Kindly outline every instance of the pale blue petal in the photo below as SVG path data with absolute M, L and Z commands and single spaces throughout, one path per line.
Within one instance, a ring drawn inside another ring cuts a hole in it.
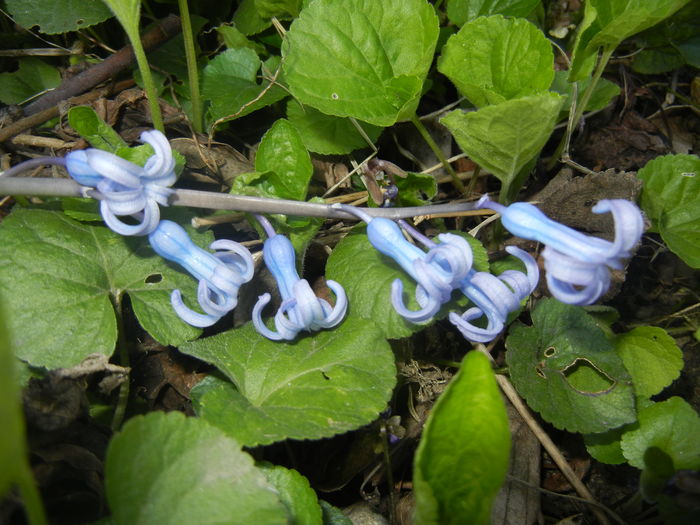
M 171 304 L 176 313 L 183 321 L 192 326 L 203 328 L 214 324 L 221 318 L 216 316 L 200 314 L 187 307 L 182 300 L 180 291 L 176 289 L 171 292 Z

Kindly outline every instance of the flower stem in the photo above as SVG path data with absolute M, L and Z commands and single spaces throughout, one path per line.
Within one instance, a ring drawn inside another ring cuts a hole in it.
M 440 162 L 451 177 L 454 185 L 462 194 L 466 196 L 466 188 L 452 167 L 447 160 L 445 156 L 428 131 L 415 113 L 411 117 L 411 121 Z
M 164 132 L 164 126 L 159 104 L 157 90 L 155 84 L 138 31 L 130 31 L 128 27 L 124 26 L 132 46 L 142 78 L 148 101 L 152 120 L 155 129 Z
M 194 39 L 187 0 L 178 0 L 180 15 L 182 22 L 182 31 L 186 56 L 190 93 L 192 108 L 192 124 L 195 132 L 201 133 L 203 129 L 202 112 L 202 104 L 200 95 L 198 69 Z
M 120 363 L 124 367 L 129 367 L 129 357 L 124 327 L 122 301 L 123 295 L 111 297 L 117 320 L 117 330 L 118 334 L 117 341 Z M 130 377 L 119 386 L 118 401 L 112 419 L 111 428 L 115 431 L 119 430 L 123 422 L 129 398 Z

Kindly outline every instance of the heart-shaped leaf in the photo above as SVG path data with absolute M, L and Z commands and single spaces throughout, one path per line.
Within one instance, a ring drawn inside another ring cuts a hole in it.
M 86 2 L 71 0 L 6 0 L 5 3 L 15 22 L 23 27 L 30 28 L 38 24 L 41 33 L 52 34 L 65 33 L 71 31 L 76 31 L 101 22 L 111 17 L 113 15 L 103 1 Z
M 288 439 L 319 439 L 357 428 L 372 421 L 386 406 L 395 382 L 395 372 L 393 354 L 381 331 L 369 321 L 349 316 L 337 328 L 304 337 L 292 344 L 269 341 L 256 332 L 251 323 L 218 335 L 182 345 L 180 351 L 215 365 L 232 383 L 211 377 L 193 389 L 196 409 L 199 415 L 225 431 L 247 447 Z
M 125 238 L 100 225 L 78 223 L 62 214 L 43 210 L 18 209 L 0 223 L 0 285 L 7 303 L 9 323 L 17 356 L 35 366 L 43 366 L 50 369 L 76 365 L 92 353 L 112 354 L 117 337 L 114 304 L 121 301 L 125 292 L 129 295 L 133 309 L 142 326 L 161 343 L 176 345 L 197 336 L 200 331 L 182 322 L 170 306 L 170 291 L 180 287 L 185 298 L 196 298 L 196 281 L 159 257 L 152 251 L 145 237 Z M 190 228 L 190 233 L 201 245 L 211 241 L 211 234 L 197 236 Z
M 508 19 L 498 16 L 481 17 L 464 25 L 457 34 L 451 36 L 444 48 L 438 62 L 438 70 L 449 78 L 463 95 L 477 108 L 525 96 L 540 94 L 547 91 L 554 77 L 553 54 L 550 43 L 539 29 L 524 19 Z
M 447 5 L 447 14 L 450 21 L 456 25 L 460 26 L 469 21 L 481 16 L 499 14 L 514 17 L 524 17 L 533 11 L 539 0 L 448 0 Z
M 620 358 L 602 331 L 583 308 L 563 304 L 553 299 L 545 299 L 539 303 L 532 314 L 533 325 L 529 327 L 521 324 L 514 325 L 506 341 L 507 352 L 506 358 L 514 385 L 532 408 L 557 427 L 573 432 L 596 433 L 615 428 L 635 420 L 636 414 L 631 379 Z
M 283 47 L 283 68 L 292 93 L 303 104 L 312 106 L 327 114 L 343 117 L 352 117 L 380 126 L 390 126 L 400 119 L 410 117 L 415 112 L 425 78 L 431 63 L 438 35 L 438 20 L 432 6 L 423 0 L 347 0 L 341 1 L 319 0 L 309 4 L 292 24 L 286 36 Z
M 19 60 L 19 66 L 17 71 L 0 73 L 0 101 L 6 104 L 19 104 L 45 90 L 49 90 L 58 86 L 61 81 L 60 71 L 54 67 L 35 57 L 27 57 Z
M 153 412 L 145 416 L 138 416 L 130 420 L 112 440 L 107 453 L 105 472 L 107 496 L 115 525 L 149 525 L 157 523 L 181 524 L 198 523 L 204 524 L 241 523 L 277 525 L 288 522 L 288 515 L 278 493 L 236 441 L 215 427 L 198 418 L 187 418 L 179 412 Z
M 268 463 L 263 463 L 257 465 L 267 479 L 269 483 L 277 489 L 281 501 L 287 508 L 289 515 L 293 517 L 292 523 L 303 525 L 322 525 L 322 511 L 316 494 L 305 477 L 295 470 L 286 468 Z
M 490 171 L 508 188 L 523 167 L 536 157 L 549 138 L 557 121 L 564 98 L 554 93 L 548 93 L 509 100 L 496 105 L 483 107 L 477 111 L 465 113 L 459 110 L 453 111 L 440 120 L 452 133 L 461 149 L 479 164 Z

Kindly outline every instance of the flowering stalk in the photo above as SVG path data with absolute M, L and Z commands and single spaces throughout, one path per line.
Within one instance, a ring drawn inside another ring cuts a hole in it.
M 316 297 L 307 280 L 301 279 L 296 270 L 294 249 L 289 239 L 277 233 L 265 216 L 255 215 L 269 237 L 264 243 L 263 254 L 266 266 L 276 280 L 282 300 L 280 307 L 274 317 L 276 332 L 269 329 L 264 323 L 261 316 L 263 308 L 272 300 L 269 293 L 261 294 L 253 310 L 253 322 L 256 329 L 260 334 L 272 340 L 294 340 L 301 330 L 314 331 L 333 327 L 340 323 L 346 314 L 348 304 L 345 292 L 340 284 L 331 280 L 326 280 L 328 287 L 336 294 L 336 304 L 333 308 L 327 301 Z
M 613 242 L 583 234 L 550 219 L 530 203 L 516 203 L 505 206 L 490 200 L 486 194 L 477 202 L 477 207 L 492 209 L 500 213 L 503 225 L 514 235 L 546 244 L 543 253 L 548 287 L 554 297 L 567 304 L 584 305 L 593 303 L 609 288 L 610 280 L 609 268 L 619 269 L 623 267 L 622 260 L 631 256 L 630 251 L 639 241 L 644 229 L 643 217 L 637 206 L 625 199 L 600 200 L 591 210 L 595 213 L 612 213 L 615 224 L 615 238 Z

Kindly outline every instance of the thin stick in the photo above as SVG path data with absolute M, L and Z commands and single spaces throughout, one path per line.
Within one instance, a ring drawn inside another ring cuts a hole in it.
M 174 189 L 169 200 L 169 205 L 271 214 L 280 214 L 298 216 L 349 219 L 356 220 L 356 216 L 327 204 L 321 204 L 289 200 L 235 195 L 221 193 L 182 189 Z M 80 185 L 71 179 L 12 177 L 0 177 L 0 195 L 22 195 L 87 197 L 101 199 L 101 194 L 96 190 Z M 452 203 L 398 208 L 362 208 L 366 214 L 375 217 L 385 217 L 393 220 L 440 213 L 456 214 L 474 209 L 475 204 L 471 202 Z

